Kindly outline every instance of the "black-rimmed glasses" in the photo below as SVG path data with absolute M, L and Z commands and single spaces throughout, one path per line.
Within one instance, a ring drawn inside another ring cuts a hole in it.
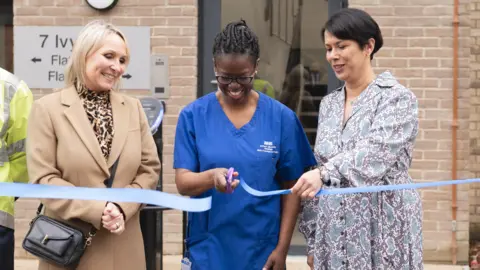
M 215 76 L 218 83 L 227 85 L 230 84 L 235 81 L 236 83 L 244 85 L 247 84 L 251 83 L 254 77 L 255 76 L 245 76 L 239 77 L 221 76 Z

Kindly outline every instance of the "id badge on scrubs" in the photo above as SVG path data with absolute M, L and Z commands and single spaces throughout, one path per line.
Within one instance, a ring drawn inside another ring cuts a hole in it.
M 192 264 L 188 258 L 186 257 L 181 260 L 181 270 L 191 270 L 191 266 Z

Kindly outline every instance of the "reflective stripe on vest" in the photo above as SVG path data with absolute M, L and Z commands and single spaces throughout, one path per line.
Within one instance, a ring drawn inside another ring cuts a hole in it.
M 16 153 L 23 152 L 25 152 L 25 144 L 26 140 L 24 139 L 22 139 L 8 146 L 6 150 L 7 154 L 7 156 L 10 156 Z
M 2 113 L 0 113 L 0 119 L 2 127 L 0 130 L 0 138 L 4 138 L 5 135 L 8 129 L 8 121 L 10 114 L 10 103 L 17 89 L 11 83 L 7 81 L 2 83 L 0 83 L 0 106 Z M 6 142 L 2 139 L 0 142 L 0 166 L 9 161 L 9 157 L 7 149 Z

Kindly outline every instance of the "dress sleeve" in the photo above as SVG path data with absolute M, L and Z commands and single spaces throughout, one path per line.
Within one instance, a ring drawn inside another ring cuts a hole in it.
M 352 150 L 341 153 L 333 157 L 324 165 L 331 183 L 334 187 L 346 186 L 383 185 L 383 177 L 398 159 L 401 151 L 406 151 L 411 160 L 414 142 L 418 132 L 418 104 L 415 95 L 407 89 L 396 89 L 394 88 L 381 100 L 379 104 L 368 134 L 364 139 L 360 140 Z

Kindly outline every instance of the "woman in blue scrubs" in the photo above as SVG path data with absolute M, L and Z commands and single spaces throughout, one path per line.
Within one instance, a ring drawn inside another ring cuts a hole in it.
M 257 35 L 242 21 L 229 23 L 225 29 L 215 37 L 213 49 L 213 58 L 218 90 L 200 98 L 187 106 L 181 111 L 177 126 L 174 151 L 174 167 L 176 171 L 176 184 L 180 194 L 198 198 L 212 196 L 212 205 L 211 210 L 199 213 L 189 213 L 186 245 L 187 255 L 192 264 L 190 269 L 217 270 L 285 269 L 285 262 L 300 205 L 299 197 L 290 195 L 265 197 L 255 197 L 249 194 L 242 188 L 237 188 L 239 180 L 232 182 L 234 193 L 225 193 L 227 168 L 235 168 L 234 178 L 244 181 L 255 189 L 264 191 L 291 188 L 306 168 L 316 164 L 314 156 L 303 129 L 294 112 L 275 100 L 252 89 L 252 83 L 257 70 L 259 59 L 259 45 Z

